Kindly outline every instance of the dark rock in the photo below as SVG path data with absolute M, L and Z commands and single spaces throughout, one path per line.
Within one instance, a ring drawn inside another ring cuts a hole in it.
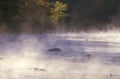
M 48 51 L 59 52 L 63 51 L 59 48 L 50 48 L 52 49 L 48 49 Z
M 110 73 L 110 74 L 107 75 L 110 77 L 112 77 L 114 75 Z
M 93 55 L 89 54 L 84 55 L 87 57 L 91 57 Z

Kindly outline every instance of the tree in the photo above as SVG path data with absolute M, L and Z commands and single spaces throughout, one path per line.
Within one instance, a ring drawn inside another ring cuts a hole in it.
M 66 5 L 68 4 L 65 4 L 59 1 L 56 1 L 56 3 L 55 1 L 50 9 L 50 13 L 51 13 L 50 17 L 53 23 L 58 22 L 63 18 L 67 16 L 69 16 L 64 12 L 66 11 L 68 6 Z
M 32 30 L 35 29 L 40 29 L 40 30 L 44 28 L 44 30 L 45 30 L 50 27 L 50 29 L 53 23 L 61 21 L 65 16 L 66 16 L 68 15 L 64 12 L 67 10 L 67 5 L 59 1 L 52 1 L 52 2 L 48 0 L 9 0 L 11 1 L 7 0 L 0 0 L 0 23 L 2 23 L 6 24 L 7 27 L 14 30 L 18 28 L 19 29 L 22 23 L 23 25 L 26 21 L 30 23 L 30 27 L 28 24 L 27 28 L 31 28 L 32 26 Z

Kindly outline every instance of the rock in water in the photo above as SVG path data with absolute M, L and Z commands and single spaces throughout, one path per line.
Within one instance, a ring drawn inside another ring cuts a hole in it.
M 37 68 L 30 68 L 36 71 L 47 71 L 45 69 Z
M 50 48 L 52 49 L 48 49 L 48 51 L 56 52 L 60 52 L 63 51 L 59 48 Z

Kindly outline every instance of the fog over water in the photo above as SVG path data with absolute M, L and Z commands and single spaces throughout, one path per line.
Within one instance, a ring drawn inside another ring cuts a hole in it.
M 5 0 L 1 0 L 0 3 L 0 79 L 120 79 L 120 26 L 119 28 L 120 22 L 120 0 L 61 0 L 58 2 L 55 0 L 15 0 L 17 1 L 11 0 L 12 1 Z M 52 21 L 56 20 L 56 22 Z
M 82 79 L 80 78 L 89 79 L 101 79 L 101 78 L 105 79 L 109 79 L 111 78 L 116 79 L 120 78 L 120 68 L 119 70 L 120 62 L 120 48 L 119 50 L 120 44 L 120 37 L 119 33 L 111 32 L 106 33 L 102 32 L 98 33 L 76 33 L 48 34 L 36 34 L 30 35 L 32 34 L 16 35 L 0 35 L 0 79 L 51 79 Z M 47 49 L 55 49 L 53 48 L 58 48 L 62 51 L 50 51 Z

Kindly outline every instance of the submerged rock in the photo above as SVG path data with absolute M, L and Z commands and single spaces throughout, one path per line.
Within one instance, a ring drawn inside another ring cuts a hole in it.
M 45 69 L 39 68 L 30 68 L 36 71 L 47 71 Z
M 93 56 L 91 54 L 87 54 L 85 55 L 87 58 L 91 58 Z
M 59 48 L 50 48 L 52 49 L 48 49 L 48 51 L 56 52 L 60 52 L 63 51 Z

